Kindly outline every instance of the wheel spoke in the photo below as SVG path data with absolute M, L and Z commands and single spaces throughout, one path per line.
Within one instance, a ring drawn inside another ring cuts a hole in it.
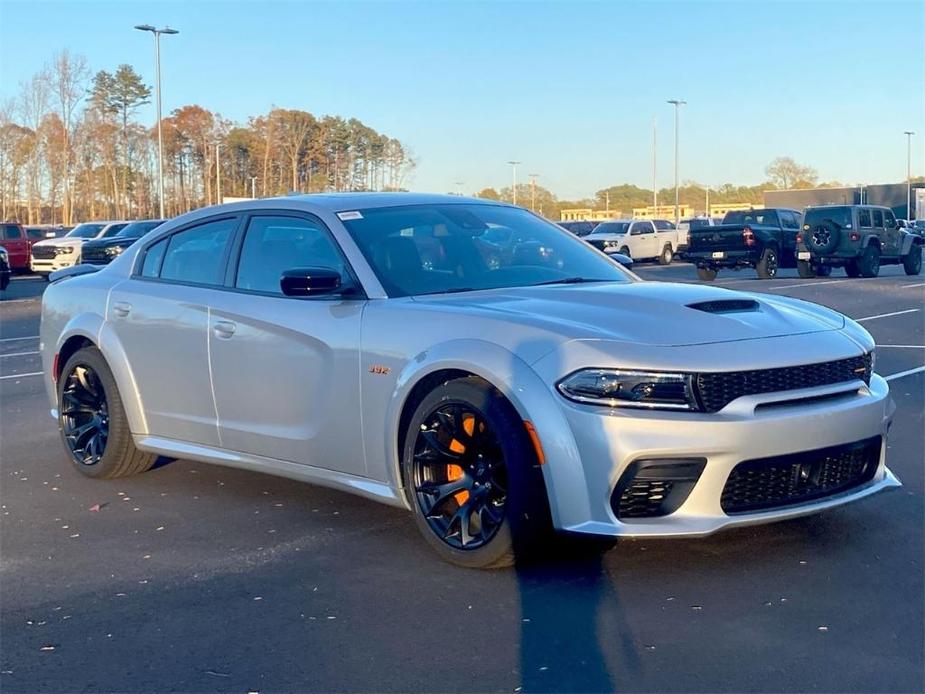
M 427 443 L 434 450 L 440 455 L 448 458 L 459 459 L 462 455 L 452 451 L 448 446 L 443 444 L 439 439 L 436 431 L 432 429 L 421 431 L 421 436 Z
M 468 489 L 469 483 L 465 477 L 445 483 L 425 483 L 417 487 L 417 491 L 434 499 L 428 510 L 428 514 L 432 513 L 441 506 L 444 502 L 455 494 Z

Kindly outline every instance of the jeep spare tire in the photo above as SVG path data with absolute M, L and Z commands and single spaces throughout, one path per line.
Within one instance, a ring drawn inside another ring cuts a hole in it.
M 840 236 L 840 228 L 833 222 L 827 221 L 813 227 L 804 234 L 804 243 L 811 252 L 818 255 L 828 255 L 835 251 L 839 244 Z

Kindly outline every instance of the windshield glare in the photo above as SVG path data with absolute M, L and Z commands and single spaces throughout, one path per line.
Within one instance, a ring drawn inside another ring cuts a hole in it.
M 94 238 L 104 226 L 104 224 L 98 223 L 85 223 L 77 226 L 65 235 L 70 238 Z
M 526 286 L 563 281 L 628 282 L 631 277 L 614 262 L 600 255 L 572 234 L 522 209 L 491 205 L 469 204 L 434 204 L 361 210 L 362 217 L 343 222 L 388 294 L 393 297 Z
M 601 234 L 625 234 L 631 224 L 628 222 L 603 222 L 596 227 L 593 232 L 594 235 Z

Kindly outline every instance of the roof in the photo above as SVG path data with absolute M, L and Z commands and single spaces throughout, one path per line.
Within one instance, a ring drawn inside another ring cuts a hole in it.
M 507 203 L 480 198 L 465 197 L 456 195 L 403 192 L 346 192 L 344 193 L 326 193 L 293 195 L 270 199 L 293 201 L 304 201 L 329 210 L 333 212 L 418 204 L 457 204 L 466 203 L 507 205 Z

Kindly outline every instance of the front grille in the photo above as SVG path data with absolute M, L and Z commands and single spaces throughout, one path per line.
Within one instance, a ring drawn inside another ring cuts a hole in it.
M 733 372 L 701 373 L 696 376 L 696 389 L 704 411 L 717 412 L 735 399 L 743 396 L 786 391 L 861 380 L 869 385 L 872 366 L 870 353 L 861 356 L 830 362 L 771 369 Z
M 105 247 L 95 248 L 88 248 L 84 247 L 82 250 L 82 262 L 94 264 L 108 264 L 112 258 L 105 252 Z
M 601 240 L 593 239 L 586 239 L 587 243 L 598 249 L 603 251 L 605 248 L 605 241 Z
M 56 247 L 52 246 L 33 246 L 32 253 L 33 258 L 42 260 L 53 259 L 56 257 Z
M 746 461 L 738 464 L 729 475 L 721 496 L 721 507 L 726 514 L 744 513 L 795 505 L 846 491 L 870 481 L 874 476 L 880 460 L 881 440 L 879 436 L 854 443 L 787 455 Z

